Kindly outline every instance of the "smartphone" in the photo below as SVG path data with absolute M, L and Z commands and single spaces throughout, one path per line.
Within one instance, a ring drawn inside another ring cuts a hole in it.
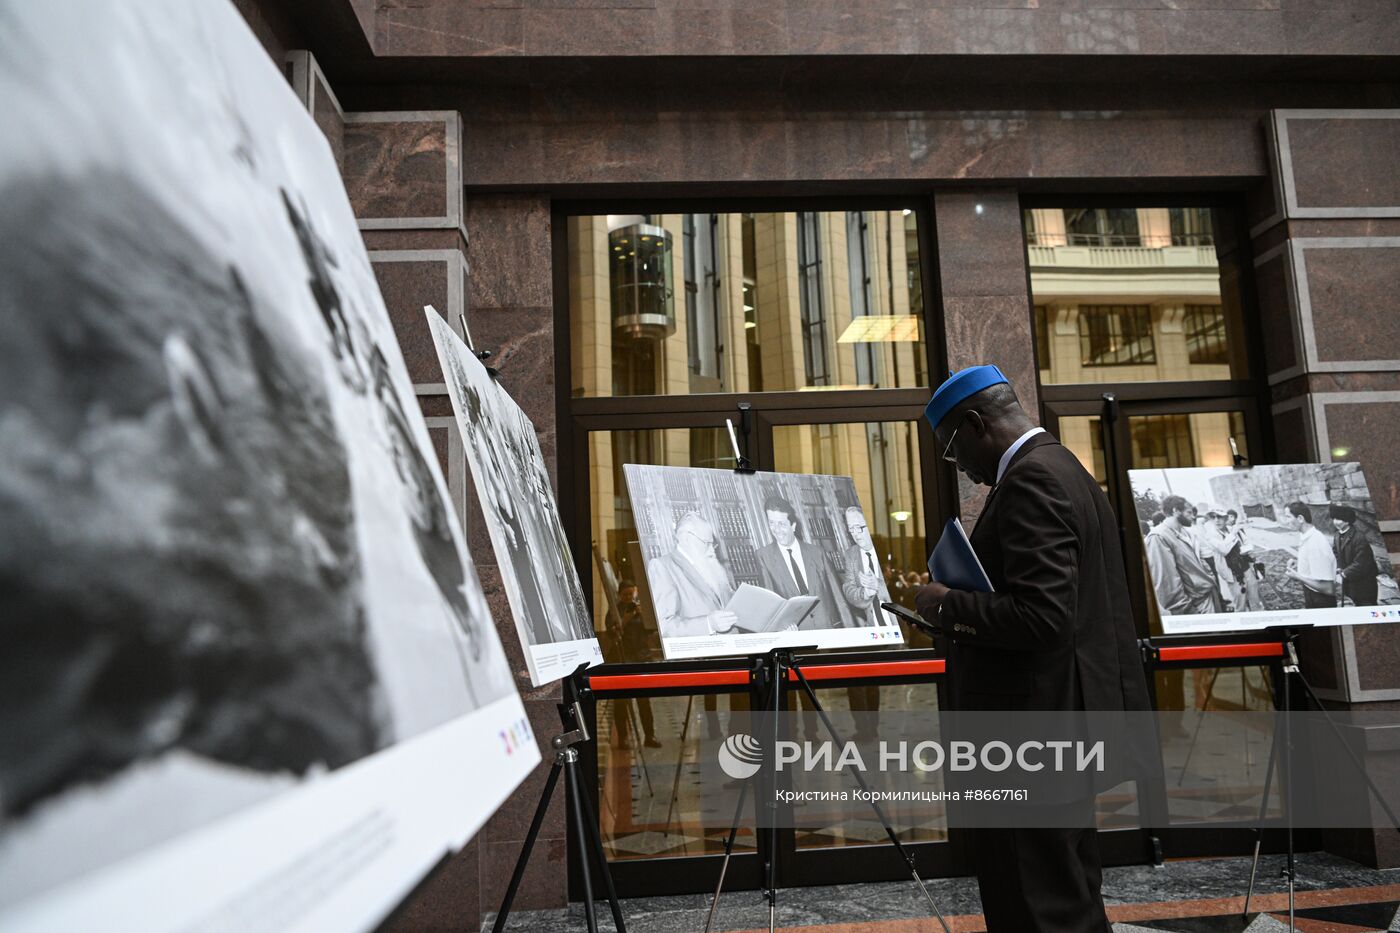
M 881 602 L 882 608 L 923 631 L 934 636 L 942 636 L 943 632 L 941 627 L 930 623 L 917 613 L 897 604 L 890 602 Z

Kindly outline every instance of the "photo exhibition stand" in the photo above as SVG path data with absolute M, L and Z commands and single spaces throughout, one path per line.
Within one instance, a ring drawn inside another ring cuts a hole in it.
M 588 692 L 587 671 L 590 665 L 584 662 L 562 680 L 562 701 L 557 705 L 562 730 L 550 740 L 554 760 L 492 929 L 496 933 L 504 931 L 517 892 L 562 772 L 565 778 L 566 796 L 579 847 L 585 918 L 589 933 L 598 933 L 590 860 L 594 860 L 601 877 L 618 933 L 626 933 L 625 922 L 601 840 L 598 820 L 579 771 L 580 747 L 594 740 L 582 711 L 581 700 Z M 476 356 L 485 363 L 492 351 L 472 349 Z M 499 378 L 499 371 L 487 364 L 486 369 L 493 380 Z M 465 333 L 466 322 L 463 316 L 462 325 Z
M 769 739 L 763 746 L 763 768 L 743 782 L 726 842 L 717 885 L 705 927 L 706 933 L 712 929 L 739 825 L 750 788 L 756 784 L 755 799 L 762 799 L 766 789 L 773 796 L 770 784 L 776 771 L 774 757 L 779 739 L 786 684 L 796 681 L 834 743 L 841 747 L 845 741 L 837 731 L 798 662 L 795 654 L 815 648 L 775 648 L 766 654 L 753 656 L 750 677 L 756 690 L 769 692 L 770 702 L 767 708 Z M 894 848 L 906 865 L 913 879 L 945 933 L 950 933 L 950 929 L 917 869 L 913 854 L 904 847 L 860 771 L 856 769 L 852 773 Z M 766 845 L 759 845 L 763 853 L 764 895 L 768 904 L 770 933 L 776 929 L 776 826 L 756 827 L 757 833 L 768 835 Z M 776 803 L 766 803 L 767 808 L 776 808 Z
M 492 928 L 493 933 L 502 933 L 561 773 L 564 774 L 571 815 L 580 845 L 580 860 L 586 922 L 589 933 L 597 933 L 590 858 L 594 859 L 602 879 L 618 933 L 625 933 L 625 923 L 601 840 L 597 818 L 578 769 L 579 746 L 594 740 L 588 732 L 580 701 L 588 691 L 586 675 L 589 665 L 583 664 L 562 681 L 563 699 L 558 705 L 562 731 L 550 740 L 555 757 L 500 908 Z
M 1254 892 L 1273 777 L 1276 769 L 1280 776 L 1286 849 L 1281 878 L 1287 883 L 1288 930 L 1295 931 L 1296 860 L 1293 819 L 1292 738 L 1291 707 L 1294 682 L 1310 704 L 1320 713 L 1374 798 L 1388 816 L 1391 826 L 1400 832 L 1400 823 L 1331 715 L 1300 670 L 1295 640 L 1314 626 L 1305 624 L 1264 630 L 1271 640 L 1267 643 L 1231 643 L 1170 645 L 1171 636 L 1139 640 L 1144 660 L 1149 670 L 1177 663 L 1254 659 L 1278 661 L 1280 675 L 1273 699 L 1279 722 L 1272 736 L 1258 816 L 1255 825 L 1251 870 L 1241 916 L 1247 919 Z M 1234 470 L 1244 470 L 1250 467 L 1233 437 L 1227 437 Z M 1104 394 L 1106 424 L 1117 416 L 1116 400 L 1111 393 Z M 1200 716 L 1194 728 L 1183 768 L 1183 775 L 1195 746 L 1204 717 Z M 1217 665 L 1208 687 L 1202 714 L 1208 709 L 1220 669 Z M 1120 537 L 1126 532 L 1120 525 Z
M 756 692 L 768 691 L 769 741 L 763 744 L 763 767 L 743 783 L 725 845 L 718 881 L 705 927 L 705 933 L 712 929 L 739 825 L 750 788 L 759 782 L 754 799 L 762 799 L 766 789 L 770 802 L 775 789 L 770 784 L 776 772 L 776 750 L 780 735 L 785 688 L 790 681 L 796 681 L 834 743 L 841 747 L 844 743 L 803 671 L 797 657 L 798 652 L 815 650 L 815 648 L 774 648 L 765 654 L 752 656 L 749 674 Z M 858 768 L 852 773 L 894 848 L 902 859 L 945 933 L 950 933 L 950 929 L 917 869 L 913 854 L 904 847 Z M 758 825 L 756 831 L 767 836 L 767 844 L 759 847 L 763 853 L 764 895 L 768 905 L 770 933 L 776 929 L 776 825 Z M 726 420 L 738 473 L 754 473 L 753 467 L 740 448 L 732 420 Z M 740 405 L 747 440 L 747 405 Z M 762 805 L 771 809 L 776 807 L 775 801 Z

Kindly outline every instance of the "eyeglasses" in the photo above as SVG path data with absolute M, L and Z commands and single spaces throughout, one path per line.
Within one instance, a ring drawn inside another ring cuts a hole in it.
M 705 548 L 712 551 L 716 549 L 717 541 L 713 538 L 706 539 L 692 530 L 687 528 L 685 533 L 690 535 L 698 541 Z
M 942 459 L 953 464 L 957 463 L 956 455 L 950 456 L 949 452 L 952 448 L 956 435 L 965 419 L 968 412 L 964 412 L 948 442 L 942 454 Z

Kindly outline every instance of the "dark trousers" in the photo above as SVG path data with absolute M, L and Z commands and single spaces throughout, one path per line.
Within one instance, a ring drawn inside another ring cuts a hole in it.
M 968 829 L 988 933 L 1111 933 L 1101 895 L 1102 870 L 1095 828 L 984 829 Z
M 619 698 L 611 701 L 614 727 L 614 734 L 623 737 L 629 736 L 631 731 L 628 707 L 635 700 L 627 698 Z M 635 701 L 640 721 L 644 739 L 654 738 L 654 716 L 649 697 L 637 697 Z
M 1316 592 L 1305 585 L 1303 586 L 1304 602 L 1304 608 L 1336 608 L 1338 603 L 1334 595 Z

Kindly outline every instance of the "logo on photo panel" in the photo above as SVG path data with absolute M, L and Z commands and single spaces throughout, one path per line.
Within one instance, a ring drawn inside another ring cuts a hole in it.
M 717 755 L 720 766 L 724 773 L 733 779 L 742 780 L 750 778 L 760 770 L 762 759 L 762 751 L 760 743 L 753 736 L 743 733 L 737 733 L 727 737 L 718 750 Z

